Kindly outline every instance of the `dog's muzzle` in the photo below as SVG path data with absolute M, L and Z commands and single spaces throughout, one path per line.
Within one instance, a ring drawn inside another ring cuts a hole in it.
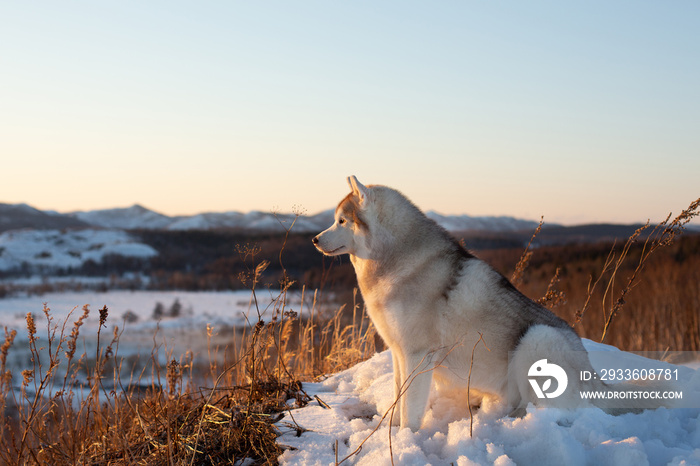
M 327 255 L 331 256 L 336 254 L 337 253 L 341 253 L 345 248 L 345 246 L 341 246 L 337 248 L 330 250 L 328 250 L 321 245 L 319 239 L 322 234 L 318 235 L 312 239 L 312 242 L 317 249 L 325 255 Z

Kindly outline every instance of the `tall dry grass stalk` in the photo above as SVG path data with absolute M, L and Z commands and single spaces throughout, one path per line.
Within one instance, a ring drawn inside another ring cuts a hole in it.
M 699 257 L 693 246 L 698 243 L 693 235 L 679 242 L 687 224 L 699 215 L 700 198 L 674 218 L 671 214 L 653 228 L 648 223 L 638 229 L 620 246 L 614 243 L 607 251 L 596 252 L 599 246 L 564 246 L 545 248 L 538 254 L 547 256 L 546 262 L 535 265 L 536 271 L 532 270 L 532 252 L 528 246 L 515 267 L 523 291 L 530 296 L 542 296 L 537 301 L 550 308 L 556 308 L 556 312 L 571 323 L 582 336 L 615 345 L 621 349 L 643 351 L 664 350 L 670 347 L 685 351 L 700 351 L 700 329 L 698 313 L 700 294 L 698 265 Z M 542 280 L 546 274 L 552 277 L 543 295 Z M 612 332 L 615 325 L 625 326 L 626 332 Z M 522 279 L 526 271 L 531 277 L 526 284 Z M 662 250 L 668 251 L 665 255 L 658 252 Z M 590 316 L 591 310 L 598 311 Z M 541 278 L 531 278 L 536 274 Z
M 534 251 L 531 250 L 532 244 L 541 231 L 544 221 L 543 217 L 541 217 L 540 221 L 529 241 L 516 265 L 511 277 L 511 281 L 514 286 L 519 286 L 522 282 L 525 271 L 528 267 Z
M 608 311 L 600 341 L 604 342 L 615 316 L 623 309 L 627 295 L 638 283 L 638 277 L 652 254 L 659 248 L 673 244 L 677 236 L 683 233 L 687 224 L 694 218 L 699 215 L 700 197 L 692 203 L 669 223 L 672 214 L 668 215 L 666 219 L 658 224 L 651 232 L 644 242 L 640 258 L 634 270 L 612 305 Z M 649 221 L 645 226 L 636 231 L 628 240 L 613 270 L 613 277 L 609 284 L 609 290 L 614 283 L 614 278 L 621 263 L 627 256 L 630 244 L 637 240 L 640 233 L 649 226 Z

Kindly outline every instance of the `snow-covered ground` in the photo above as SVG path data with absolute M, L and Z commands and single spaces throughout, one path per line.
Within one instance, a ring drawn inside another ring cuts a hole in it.
M 149 246 L 138 242 L 129 234 L 121 230 L 82 229 L 83 230 L 20 230 L 8 231 L 0 234 L 0 271 L 6 271 L 20 268 L 25 264 L 36 268 L 57 269 L 78 268 L 87 261 L 101 262 L 106 255 L 118 255 L 126 257 L 150 258 L 157 255 L 157 251 Z
M 330 409 L 312 401 L 307 407 L 294 410 L 277 425 L 284 433 L 279 440 L 280 444 L 292 447 L 281 456 L 281 464 L 331 465 L 348 457 L 346 464 L 381 466 L 392 464 L 401 465 L 616 465 L 700 465 L 700 409 L 695 408 L 647 410 L 639 414 L 609 415 L 596 408 L 569 410 L 530 407 L 525 418 L 512 418 L 505 415 L 502 402 L 487 398 L 473 416 L 473 436 L 470 436 L 470 420 L 465 393 L 431 393 L 431 404 L 422 429 L 417 432 L 394 428 L 390 436 L 387 417 L 377 429 L 381 415 L 393 404 L 393 378 L 390 351 L 385 351 L 365 362 L 329 378 L 322 383 L 306 384 L 304 388 L 310 396 L 317 395 Z M 585 341 L 589 350 L 617 350 Z M 299 437 L 294 423 L 306 430 Z

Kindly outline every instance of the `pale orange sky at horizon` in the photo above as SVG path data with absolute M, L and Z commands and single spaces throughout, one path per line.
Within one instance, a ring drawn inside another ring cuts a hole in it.
M 415 2 L 267 4 L 215 2 L 199 5 L 125 1 L 118 4 L 83 3 L 74 5 L 7 3 L 0 7 L 3 74 L 0 78 L 0 203 L 23 203 L 60 212 L 125 207 L 136 203 L 168 215 L 251 210 L 288 212 L 300 205 L 309 215 L 333 207 L 348 191 L 346 176 L 355 174 L 365 184 L 386 184 L 403 192 L 421 208 L 447 214 L 500 215 L 565 224 L 658 222 L 670 212 L 679 213 L 700 195 L 700 88 L 700 35 L 695 24 L 700 5 L 682 1 L 669 5 L 646 2 L 511 5 L 456 3 L 429 5 Z

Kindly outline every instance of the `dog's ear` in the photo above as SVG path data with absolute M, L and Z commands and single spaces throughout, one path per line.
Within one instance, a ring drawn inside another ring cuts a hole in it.
M 357 180 L 357 179 L 354 175 L 349 177 L 348 178 L 348 182 L 351 188 L 354 195 L 358 197 L 361 205 L 365 203 L 369 198 L 369 189 Z

